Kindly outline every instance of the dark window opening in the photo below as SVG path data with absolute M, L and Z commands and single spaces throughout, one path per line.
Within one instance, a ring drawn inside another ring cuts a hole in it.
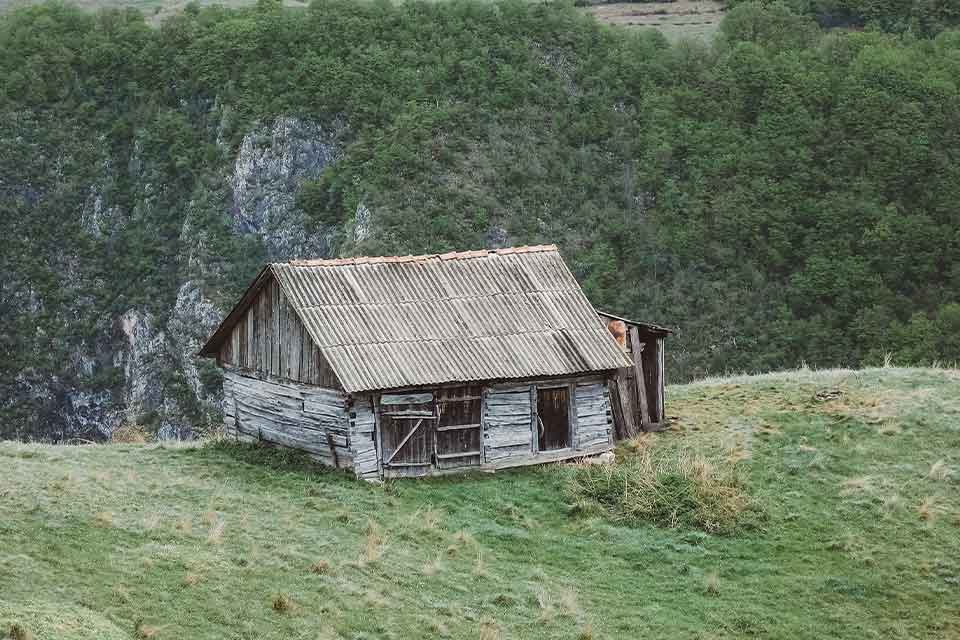
M 569 392 L 568 388 L 554 388 L 550 389 L 537 389 L 537 415 L 539 451 L 546 451 L 570 447 Z

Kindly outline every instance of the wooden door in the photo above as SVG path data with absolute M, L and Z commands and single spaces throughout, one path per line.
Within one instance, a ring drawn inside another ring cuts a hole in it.
M 482 389 L 478 387 L 457 387 L 438 391 L 437 396 L 438 419 L 435 436 L 436 450 L 436 465 L 438 469 L 444 469 L 479 465 L 481 460 L 481 415 Z
M 434 441 L 436 414 L 432 393 L 402 396 L 398 395 L 381 395 L 379 410 L 383 467 L 431 467 L 435 446 Z

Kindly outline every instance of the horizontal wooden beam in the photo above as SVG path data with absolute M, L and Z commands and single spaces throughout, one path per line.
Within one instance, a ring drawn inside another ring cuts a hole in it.
M 462 425 L 451 425 L 439 426 L 434 429 L 438 432 L 458 430 L 463 430 L 480 428 L 482 424 L 464 424 Z

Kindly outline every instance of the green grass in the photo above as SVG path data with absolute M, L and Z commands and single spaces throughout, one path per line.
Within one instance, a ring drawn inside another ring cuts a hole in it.
M 765 508 L 761 525 L 718 537 L 693 528 L 617 525 L 605 518 L 572 513 L 563 490 L 574 468 L 557 466 L 491 475 L 369 485 L 311 466 L 296 456 L 246 447 L 117 445 L 77 447 L 0 443 L 0 635 L 16 623 L 37 638 L 538 638 L 698 638 L 768 637 L 775 638 L 956 638 L 960 632 L 960 376 L 957 370 L 876 369 L 867 371 L 797 372 L 706 381 L 668 388 L 668 409 L 676 428 L 620 450 L 621 461 L 651 447 L 662 457 L 689 451 L 736 463 L 742 487 Z M 838 397 L 817 400 L 820 391 L 839 391 Z

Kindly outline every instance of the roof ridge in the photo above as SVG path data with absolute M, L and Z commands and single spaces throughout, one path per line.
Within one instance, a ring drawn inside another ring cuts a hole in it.
M 506 255 L 558 251 L 558 247 L 554 243 L 545 245 L 527 245 L 494 249 L 482 249 L 429 254 L 398 256 L 363 256 L 340 258 L 316 259 L 296 259 L 273 264 L 280 266 L 312 267 L 391 263 L 423 262 L 434 259 L 445 260 L 461 260 L 485 257 L 492 255 Z

